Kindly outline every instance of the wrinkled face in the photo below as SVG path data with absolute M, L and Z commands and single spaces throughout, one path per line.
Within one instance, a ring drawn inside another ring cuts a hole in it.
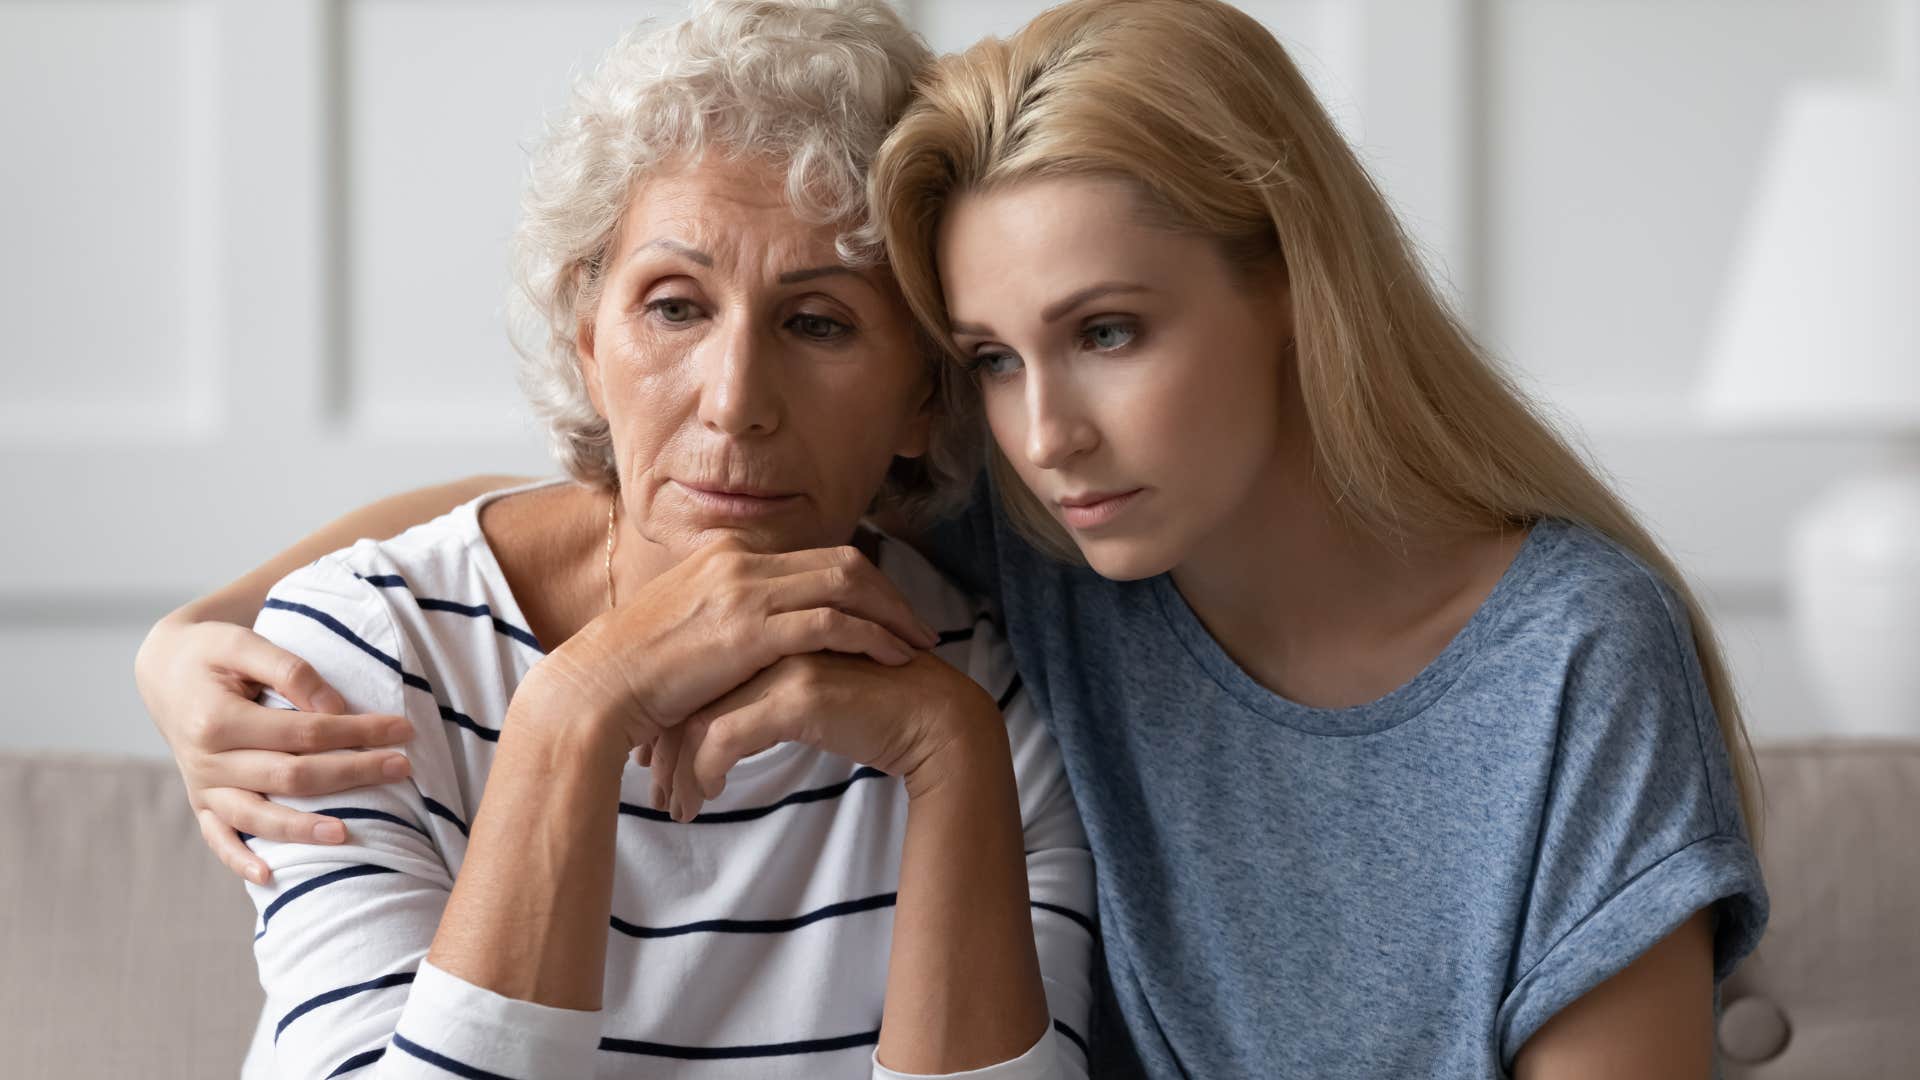
M 1125 183 L 1097 178 L 1043 178 L 960 196 L 947 208 L 938 237 L 938 264 L 956 347 L 975 372 L 995 441 L 1027 487 L 1069 533 L 1094 570 L 1112 579 L 1136 579 L 1172 570 L 1227 532 L 1276 469 L 1289 368 L 1290 306 L 1283 273 L 1235 271 L 1211 239 L 1144 224 L 1139 196 Z
M 608 419 L 627 522 L 678 559 L 724 536 L 736 537 L 758 552 L 784 551 L 846 543 L 895 457 L 923 454 L 928 435 L 926 371 L 915 346 L 910 316 L 886 270 L 849 270 L 834 252 L 834 227 L 805 223 L 790 210 L 782 192 L 783 174 L 758 162 L 713 156 L 644 183 L 624 215 L 609 260 L 600 301 L 578 336 L 582 368 L 594 405 Z

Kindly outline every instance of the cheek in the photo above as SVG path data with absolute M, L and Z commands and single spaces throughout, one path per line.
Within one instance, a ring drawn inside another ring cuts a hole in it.
M 602 367 L 599 390 L 602 408 L 610 423 L 610 434 L 617 453 L 623 460 L 650 458 L 669 440 L 682 419 L 697 405 L 697 386 L 682 355 L 671 355 L 656 343 L 636 342 L 629 337 Z
M 1156 475 L 1157 480 L 1202 489 L 1240 484 L 1248 470 L 1259 468 L 1270 456 L 1276 441 L 1279 410 L 1277 373 L 1269 366 L 1244 357 L 1227 343 L 1211 343 L 1190 354 L 1203 360 L 1183 363 L 1169 362 L 1143 364 L 1140 374 L 1106 418 L 1106 432 L 1119 432 L 1122 445 L 1131 445 L 1133 463 L 1159 474 L 1170 468 L 1174 475 Z

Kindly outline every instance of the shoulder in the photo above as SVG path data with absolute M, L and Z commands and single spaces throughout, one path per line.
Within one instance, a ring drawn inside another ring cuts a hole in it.
M 1559 521 L 1543 521 L 1534 527 L 1540 532 L 1529 545 L 1531 561 L 1504 636 L 1529 638 L 1564 657 L 1569 676 L 1614 678 L 1686 680 L 1697 676 L 1697 660 L 1688 608 L 1672 585 L 1623 546 L 1590 528 Z
M 395 668 L 408 646 L 402 637 L 402 627 L 416 625 L 423 598 L 472 594 L 474 579 L 495 577 L 476 546 L 479 536 L 474 504 L 468 504 L 386 540 L 363 539 L 291 573 L 271 588 L 255 629 L 284 646 L 300 651 L 303 644 L 334 638 L 386 666 Z

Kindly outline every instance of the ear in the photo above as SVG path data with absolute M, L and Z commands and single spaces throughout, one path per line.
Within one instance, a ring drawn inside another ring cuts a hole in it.
M 601 399 L 601 384 L 599 362 L 595 351 L 596 343 L 593 321 L 590 314 L 577 319 L 574 341 L 580 376 L 593 408 L 602 418 L 606 418 L 606 410 Z

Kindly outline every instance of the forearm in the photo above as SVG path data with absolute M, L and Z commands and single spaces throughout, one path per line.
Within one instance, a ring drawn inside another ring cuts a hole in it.
M 913 1073 L 944 1073 L 984 1067 L 1016 1058 L 1035 1045 L 1050 1027 L 1032 929 L 1019 805 L 1005 733 L 996 714 L 991 725 L 978 725 L 926 769 L 939 771 L 909 779 L 910 803 L 878 1058 L 889 1069 Z
M 249 626 L 275 582 L 322 556 L 349 545 L 364 537 L 386 538 L 434 518 L 483 493 L 521 482 L 520 478 L 504 476 L 477 476 L 450 483 L 401 493 L 354 510 L 334 520 L 259 566 L 210 594 L 190 601 L 166 617 L 170 620 L 188 622 L 217 621 Z
M 585 722 L 562 728 L 539 717 L 510 713 L 471 832 L 468 850 L 428 956 L 431 963 L 467 982 L 509 998 L 565 1009 L 600 1009 L 611 902 L 620 784 L 627 747 Z

